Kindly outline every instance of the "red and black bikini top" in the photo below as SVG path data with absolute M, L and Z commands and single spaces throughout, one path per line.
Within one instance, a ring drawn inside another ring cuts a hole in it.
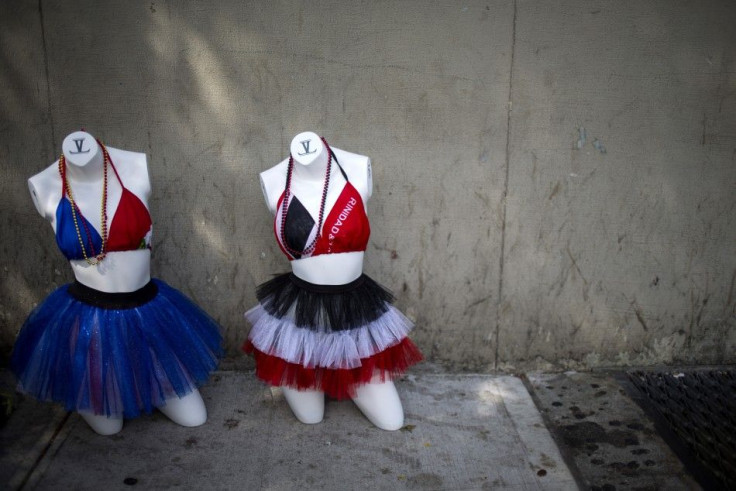
M 303 251 L 307 244 L 311 244 L 317 233 L 317 223 L 299 200 L 291 192 L 287 206 L 286 222 L 283 228 L 285 237 L 282 237 L 282 214 L 277 211 L 274 222 L 274 231 L 277 242 L 283 253 L 291 260 L 328 254 L 365 251 L 370 235 L 370 226 L 361 195 L 350 182 L 342 167 L 338 167 L 346 181 L 346 183 L 331 210 L 324 220 L 321 234 L 311 254 L 305 253 L 299 254 L 292 251 Z M 285 192 L 279 197 L 277 210 L 281 209 Z
M 111 166 L 122 188 L 122 193 L 109 229 L 105 252 L 125 251 L 150 248 L 150 238 L 149 233 L 152 227 L 152 221 L 148 210 L 139 198 L 125 187 L 111 160 Z M 84 259 L 84 253 L 80 245 L 73 217 L 71 203 L 67 196 L 62 174 L 62 197 L 57 207 L 56 214 L 56 239 L 58 247 L 67 259 Z M 102 240 L 98 232 L 76 207 L 76 213 L 80 231 L 88 256 L 93 256 L 101 251 Z

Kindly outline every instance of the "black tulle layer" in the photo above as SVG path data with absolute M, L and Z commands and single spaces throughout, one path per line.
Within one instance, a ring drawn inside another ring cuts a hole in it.
M 314 285 L 298 278 L 291 273 L 286 273 L 260 285 L 256 292 L 259 302 L 270 315 L 280 318 L 290 315 L 298 327 L 314 329 L 325 327 L 333 331 L 338 331 L 356 328 L 374 321 L 387 311 L 394 298 L 392 293 L 365 274 L 349 284 L 336 286 Z

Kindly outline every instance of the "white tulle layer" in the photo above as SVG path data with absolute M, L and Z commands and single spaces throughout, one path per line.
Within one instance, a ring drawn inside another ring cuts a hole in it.
M 401 342 L 413 328 L 413 323 L 398 310 L 392 306 L 379 318 L 364 326 L 349 330 L 342 331 L 322 332 L 296 326 L 293 321 L 287 317 L 279 319 L 269 314 L 259 305 L 245 313 L 245 317 L 253 326 L 249 335 L 250 341 L 258 350 L 292 363 L 299 364 L 307 368 L 321 367 L 333 369 L 349 369 L 361 366 L 361 359 L 368 358 Z

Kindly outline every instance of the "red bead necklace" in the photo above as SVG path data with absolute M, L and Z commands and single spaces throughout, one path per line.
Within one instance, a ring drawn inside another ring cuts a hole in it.
M 99 139 L 95 139 L 103 151 L 103 186 L 101 204 L 101 246 L 100 251 L 97 255 L 95 252 L 91 234 L 86 220 L 82 221 L 88 241 L 90 249 L 90 256 L 88 256 L 82 236 L 79 225 L 78 215 L 84 217 L 74 200 L 71 186 L 67 177 L 65 156 L 61 154 L 58 164 L 63 186 L 71 206 L 72 216 L 77 236 L 79 241 L 83 256 L 87 263 L 91 265 L 97 265 L 105 258 L 106 254 L 105 250 L 108 237 L 107 216 L 108 164 L 112 164 L 111 159 L 107 150 L 103 143 Z
M 281 208 L 281 226 L 280 231 L 284 248 L 294 256 L 299 255 L 301 256 L 311 254 L 314 250 L 321 236 L 321 232 L 331 172 L 332 152 L 325 138 L 320 137 L 328 153 L 328 158 L 318 219 L 317 229 L 317 233 L 313 241 L 309 244 L 301 251 L 293 249 L 286 243 L 285 232 L 286 217 L 288 210 L 289 198 L 291 194 L 291 182 L 294 165 L 294 160 L 291 154 L 289 160 L 284 195 Z

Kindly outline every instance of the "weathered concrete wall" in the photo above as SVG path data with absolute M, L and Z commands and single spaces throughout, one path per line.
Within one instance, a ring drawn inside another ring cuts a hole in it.
M 557 1 L 551 18 L 549 5 L 518 2 L 512 85 L 513 112 L 510 121 L 509 176 L 498 365 L 505 367 L 523 366 L 534 361 L 577 366 L 666 363 L 719 363 L 736 361 L 736 320 L 734 316 L 734 281 L 736 277 L 736 57 L 736 6 L 725 2 L 594 2 Z M 587 130 L 587 143 L 577 150 L 580 126 Z M 604 153 L 594 147 L 595 139 L 606 148 Z
M 493 1 L 437 2 L 74 2 L 41 2 L 0 2 L 0 189 L 0 269 L 0 346 L 8 350 L 25 315 L 48 291 L 72 278 L 46 223 L 35 212 L 24 181 L 56 159 L 63 136 L 82 126 L 114 147 L 147 152 L 153 185 L 154 273 L 194 298 L 223 324 L 232 355 L 248 332 L 241 313 L 254 303 L 254 286 L 288 267 L 272 240 L 271 219 L 261 197 L 257 174 L 285 157 L 292 136 L 305 129 L 322 133 L 334 146 L 372 156 L 376 185 L 369 208 L 373 229 L 365 271 L 396 291 L 399 306 L 418 322 L 414 338 L 430 359 L 463 368 L 585 367 L 606 364 L 677 362 L 735 362 L 734 305 L 736 222 L 736 9 L 727 1 L 692 4 Z M 587 129 L 587 143 L 576 150 L 580 127 Z M 605 146 L 605 154 L 592 146 L 595 138 Z

